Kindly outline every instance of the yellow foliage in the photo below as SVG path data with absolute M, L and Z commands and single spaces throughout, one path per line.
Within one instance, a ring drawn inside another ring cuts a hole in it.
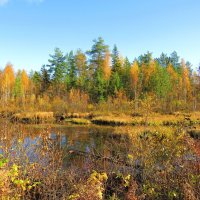
M 103 64 L 103 71 L 105 79 L 106 80 L 108 80 L 110 78 L 111 74 L 110 59 L 110 55 L 109 51 L 107 51 L 105 57 Z
M 191 91 L 191 86 L 189 76 L 189 71 L 186 65 L 184 60 L 182 58 L 182 79 L 184 88 L 189 96 Z
M 1 77 L 1 89 L 4 95 L 6 95 L 6 99 L 8 99 L 10 96 L 14 86 L 15 81 L 15 77 L 13 68 L 11 64 L 7 64 L 5 68 Z
M 132 85 L 134 87 L 136 87 L 138 83 L 139 77 L 139 68 L 137 60 L 136 62 L 135 60 L 131 68 L 130 72 Z
M 170 76 L 172 81 L 176 82 L 178 78 L 178 76 L 173 67 L 172 64 L 170 64 L 167 66 L 167 70 Z
M 29 87 L 29 78 L 25 70 L 22 70 L 21 78 L 22 82 L 22 86 L 24 91 L 24 94 L 28 91 Z
M 149 81 L 152 75 L 155 73 L 156 69 L 156 65 L 155 61 L 151 61 L 149 65 L 143 64 L 142 65 L 142 71 L 144 75 L 144 83 L 147 84 L 148 84 Z
M 108 178 L 106 173 L 99 173 L 95 171 L 93 171 L 93 172 L 88 179 L 85 185 L 79 185 L 79 189 L 78 193 L 73 194 L 69 196 L 69 199 L 74 200 L 82 199 L 93 200 L 93 199 L 98 200 L 102 200 L 103 198 L 104 184 L 107 180 Z

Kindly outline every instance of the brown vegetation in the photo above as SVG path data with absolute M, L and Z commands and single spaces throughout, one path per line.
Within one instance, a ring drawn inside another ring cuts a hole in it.
M 11 121 L 13 122 L 30 123 L 39 123 L 48 122 L 52 122 L 56 119 L 54 119 L 54 115 L 53 112 L 26 112 L 22 113 L 17 113 L 13 115 L 12 114 Z

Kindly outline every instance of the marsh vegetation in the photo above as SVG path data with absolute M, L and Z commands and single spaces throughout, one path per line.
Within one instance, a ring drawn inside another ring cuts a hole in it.
M 48 64 L 42 66 L 41 71 L 33 71 L 29 74 L 24 70 L 15 73 L 12 64 L 8 64 L 0 73 L 0 156 L 0 194 L 3 199 L 31 199 L 38 200 L 42 199 L 81 200 L 144 200 L 169 200 L 198 200 L 200 196 L 200 144 L 199 140 L 200 126 L 200 94 L 200 71 L 192 71 L 190 63 L 180 59 L 175 51 L 169 56 L 163 53 L 156 59 L 148 52 L 131 62 L 126 58 L 122 58 L 116 46 L 114 46 L 112 54 L 102 38 L 98 38 L 88 52 L 77 51 L 64 54 L 58 47 L 48 60 Z
M 114 126 L 81 125 L 65 124 L 61 125 L 55 124 L 34 125 L 14 124 L 6 120 L 1 121 L 1 159 L 0 157 L 1 177 L 0 182 L 1 188 L 0 192 L 3 199 L 8 199 L 85 199 L 194 199 L 198 199 L 200 190 L 200 162 L 199 158 L 200 154 L 200 145 L 199 141 L 196 137 L 192 138 L 190 132 L 193 125 L 186 123 L 187 120 L 179 116 L 183 121 L 176 124 L 166 123 L 161 122 L 157 125 L 157 117 L 150 116 L 146 127 L 146 123 L 130 124 L 123 124 L 123 126 Z M 170 121 L 169 116 L 165 116 L 165 121 Z M 198 130 L 198 124 L 195 124 L 196 130 Z

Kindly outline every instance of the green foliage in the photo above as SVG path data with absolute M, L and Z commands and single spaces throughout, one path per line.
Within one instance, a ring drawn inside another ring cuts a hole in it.
M 157 60 L 160 65 L 165 68 L 169 65 L 171 61 L 170 57 L 167 56 L 167 54 L 162 53 L 158 59 Z
M 41 91 L 42 93 L 46 91 L 47 91 L 48 88 L 50 84 L 50 75 L 48 71 L 49 70 L 47 70 L 45 65 L 43 65 L 41 69 Z
M 108 178 L 106 173 L 98 173 L 98 172 L 94 170 L 91 174 L 89 178 L 87 180 L 85 184 L 81 185 L 79 185 L 77 193 L 70 195 L 68 199 L 72 200 L 77 200 L 82 197 L 83 197 L 86 199 L 90 199 L 103 200 L 104 184 L 106 182 Z
M 74 54 L 73 56 L 73 51 L 71 51 L 67 57 L 68 66 L 68 70 L 66 80 L 66 82 L 68 90 L 73 89 L 71 88 L 76 88 L 77 84 L 77 67 L 75 61 Z
M 14 93 L 14 97 L 22 97 L 24 95 L 22 85 L 21 75 L 21 71 L 18 71 L 15 82 L 13 93 Z
M 94 81 L 93 86 L 91 91 L 92 97 L 93 98 L 95 102 L 104 101 L 106 98 L 106 81 L 104 79 L 103 72 L 101 68 L 98 68 L 95 72 L 93 76 Z
M 56 88 L 56 91 L 59 90 L 59 84 L 65 83 L 64 82 L 67 70 L 67 67 L 66 56 L 64 56 L 62 52 L 59 48 L 55 48 L 55 50 L 54 55 L 50 55 L 51 59 L 48 60 L 50 64 L 48 65 L 49 69 L 48 71 L 52 80 Z
M 10 195 L 10 193 L 17 199 L 21 197 L 21 191 L 23 194 L 23 192 L 31 190 L 31 189 L 36 187 L 42 183 L 40 182 L 34 182 L 32 181 L 28 178 L 23 178 L 23 173 L 25 173 L 26 172 L 22 170 L 21 167 L 15 164 L 11 165 L 11 167 L 10 168 L 8 164 L 9 160 L 8 159 L 1 156 L 0 161 L 0 174 L 2 170 L 4 173 L 2 178 L 0 178 L 0 182 L 1 192 L 2 197 L 9 199 Z
M 110 92 L 109 93 L 113 96 L 115 97 L 122 87 L 120 76 L 118 72 L 114 72 L 111 74 L 111 78 L 109 88 Z
M 200 108 L 199 101 L 200 100 L 199 93 L 200 89 L 199 84 L 199 80 L 200 74 L 194 73 L 191 69 L 191 65 L 188 61 L 180 63 L 180 59 L 176 51 L 169 55 L 162 53 L 159 58 L 154 58 L 152 53 L 148 52 L 135 59 L 131 62 L 126 56 L 124 59 L 115 44 L 111 54 L 110 55 L 109 46 L 105 44 L 104 39 L 100 37 L 93 41 L 93 44 L 90 50 L 84 52 L 80 49 L 75 52 L 63 53 L 59 48 L 55 48 L 54 53 L 50 55 L 48 63 L 42 66 L 40 71 L 32 71 L 27 81 L 27 77 L 22 78 L 22 74 L 26 74 L 25 71 L 14 74 L 11 66 L 7 66 L 0 76 L 0 91 L 2 102 L 7 103 L 12 99 L 12 102 L 17 101 L 16 105 L 23 109 L 27 108 L 33 93 L 37 99 L 47 94 L 51 101 L 56 97 L 60 98 L 67 103 L 70 95 L 70 90 L 75 90 L 80 91 L 80 96 L 86 93 L 89 97 L 88 101 L 92 104 L 101 102 L 105 102 L 110 98 L 114 101 L 119 98 L 119 93 L 124 94 L 128 103 L 135 99 L 135 109 L 138 109 L 138 102 L 146 95 L 153 97 L 158 100 L 157 111 L 168 112 L 173 112 L 179 110 L 196 110 Z M 136 78 L 131 70 L 134 63 L 138 64 Z M 137 82 L 133 84 L 134 78 Z M 34 109 L 38 106 L 33 105 Z M 112 62 L 109 61 L 111 56 Z
M 8 159 L 3 157 L 4 156 L 0 155 L 0 168 L 4 167 L 8 162 Z
M 94 43 L 91 50 L 87 52 L 91 58 L 90 61 L 90 67 L 92 70 L 92 80 L 93 78 L 92 84 L 90 90 L 91 97 L 95 102 L 104 101 L 106 97 L 106 81 L 104 78 L 103 67 L 103 63 L 105 59 L 106 52 L 108 51 L 108 46 L 104 44 L 104 41 L 101 37 L 97 39 L 99 40 L 94 40 Z
M 122 81 L 123 81 L 122 78 L 123 78 L 122 75 L 122 63 L 120 59 L 118 50 L 116 44 L 113 49 L 112 56 L 112 68 L 110 81 L 109 88 L 109 94 L 112 96 L 116 96 L 117 93 L 121 90 L 123 86 Z M 128 67 L 127 65 L 126 67 Z
M 138 62 L 141 64 L 139 65 L 144 64 L 146 65 L 151 64 L 149 63 L 153 60 L 152 53 L 151 54 L 148 50 L 148 52 L 143 55 L 142 55 L 138 57 Z
M 152 78 L 152 82 L 153 82 L 152 84 L 157 96 L 160 98 L 164 98 L 166 99 L 169 94 L 169 93 L 172 89 L 172 86 L 170 81 L 170 77 L 168 73 L 167 72 L 166 68 L 164 68 L 160 66 L 157 65 L 156 73 L 155 74 Z
M 75 64 L 77 67 L 77 87 L 80 88 L 81 91 L 87 91 L 88 89 L 89 81 L 89 77 L 87 61 L 86 55 L 80 50 L 78 50 L 75 55 L 74 60 L 75 58 Z

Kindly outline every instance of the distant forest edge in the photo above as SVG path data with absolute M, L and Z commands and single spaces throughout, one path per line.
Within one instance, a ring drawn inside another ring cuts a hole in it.
M 200 70 L 192 71 L 190 62 L 185 62 L 184 59 L 180 59 L 175 50 L 169 57 L 163 52 L 159 58 L 153 58 L 150 52 L 140 56 L 131 63 L 127 57 L 121 57 L 116 44 L 111 52 L 108 46 L 101 37 L 93 41 L 93 46 L 86 53 L 79 49 L 75 52 L 71 51 L 65 55 L 59 48 L 56 48 L 54 53 L 50 57 L 47 64 L 43 65 L 40 71 L 32 71 L 29 76 L 25 70 L 20 70 L 15 73 L 12 64 L 7 64 L 4 69 L 0 72 L 0 98 L 1 110 L 20 111 L 34 111 L 75 112 L 82 112 L 91 111 L 95 109 L 113 111 L 130 111 L 137 112 L 140 106 L 140 102 L 149 97 L 155 110 L 166 113 L 178 111 L 195 111 L 200 109 Z

